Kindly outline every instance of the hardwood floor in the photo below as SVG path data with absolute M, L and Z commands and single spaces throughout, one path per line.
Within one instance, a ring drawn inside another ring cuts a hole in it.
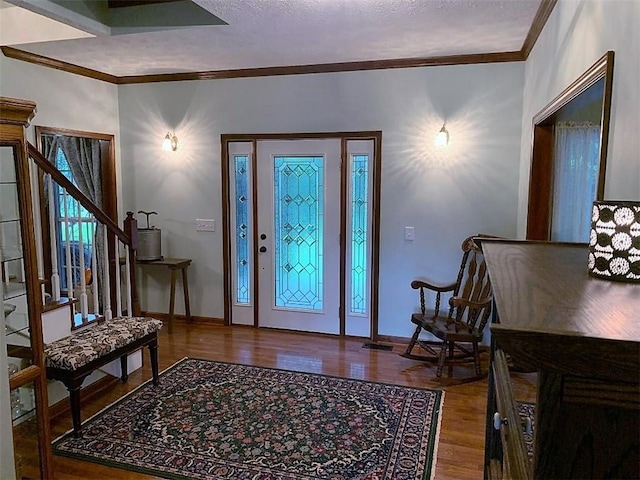
M 445 369 L 442 379 L 436 379 L 434 368 L 423 363 L 399 357 L 405 346 L 397 345 L 390 351 L 362 348 L 363 340 L 341 339 L 335 337 L 239 327 L 227 327 L 177 322 L 170 336 L 164 328 L 160 335 L 159 359 L 160 369 L 165 369 L 183 357 L 189 357 L 312 372 L 408 386 L 445 390 L 444 403 L 435 475 L 436 479 L 459 479 L 470 480 L 483 478 L 484 440 L 487 378 L 470 382 L 464 379 L 474 375 L 473 365 L 455 367 L 452 372 Z M 87 479 L 130 479 L 155 478 L 122 470 L 54 455 L 54 473 L 56 479 L 72 480 Z M 83 404 L 82 419 L 86 419 L 151 377 L 147 350 L 143 368 L 131 374 L 126 384 L 118 383 L 101 396 Z M 532 401 L 535 397 L 535 379 L 525 375 L 518 375 L 513 387 L 520 399 Z M 71 418 L 68 412 L 52 420 L 52 440 L 71 428 Z

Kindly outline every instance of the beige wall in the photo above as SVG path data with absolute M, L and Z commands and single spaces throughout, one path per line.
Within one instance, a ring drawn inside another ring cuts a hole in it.
M 379 332 L 386 335 L 410 336 L 412 328 L 409 317 L 420 303 L 409 282 L 420 277 L 444 283 L 454 280 L 460 263 L 460 243 L 465 237 L 479 232 L 508 236 L 516 234 L 522 91 L 524 63 L 513 63 L 423 68 L 121 86 L 119 93 L 120 109 L 124 204 L 132 210 L 156 210 L 159 214 L 153 223 L 162 230 L 163 255 L 194 259 L 189 270 L 192 314 L 218 317 L 223 315 L 222 199 L 220 135 L 224 133 L 309 132 L 382 130 L 382 158 Z M 142 303 L 157 311 L 167 310 L 167 272 L 144 273 L 145 286 Z M 169 129 L 181 138 L 178 152 L 160 152 L 160 142 Z M 445 118 L 450 135 L 449 148 L 437 150 L 433 141 Z M 218 228 L 214 233 L 195 232 L 195 218 L 216 219 Z M 404 241 L 404 226 L 415 227 L 415 241 Z M 182 311 L 182 298 L 178 298 L 178 311 Z
M 615 52 L 610 130 L 605 191 L 605 199 L 640 201 L 640 98 L 640 2 L 633 0 L 560 0 L 557 4 L 530 56 L 526 63 L 520 165 L 518 232 L 521 237 L 525 235 L 529 184 L 532 118 L 610 49 Z
M 456 274 L 461 238 L 479 232 L 510 236 L 515 234 L 523 73 L 524 63 L 474 65 L 227 80 L 117 86 L 0 57 L 0 94 L 33 100 L 39 105 L 34 124 L 115 134 L 120 211 L 157 210 L 159 215 L 154 223 L 163 231 L 163 255 L 194 258 L 190 274 L 192 314 L 211 317 L 223 316 L 223 268 L 221 226 L 220 134 L 246 132 L 294 132 L 370 130 L 383 130 L 382 203 L 381 207 L 380 334 L 406 336 L 410 334 L 409 314 L 417 307 L 417 298 L 408 283 L 419 276 L 446 283 Z M 168 310 L 166 271 L 144 276 L 144 307 L 156 311 Z M 160 142 L 168 130 L 177 131 L 182 146 L 175 155 L 160 150 Z M 450 148 L 437 151 L 432 142 L 445 119 L 450 133 Z M 195 232 L 195 218 L 215 218 L 219 229 L 212 234 Z M 404 241 L 404 226 L 415 226 L 415 242 Z M 183 311 L 182 299 L 178 295 L 177 312 Z
M 28 140 L 35 144 L 33 125 L 46 126 L 109 134 L 115 135 L 117 169 L 119 185 L 120 161 L 119 131 L 118 86 L 49 68 L 41 67 L 31 64 L 7 58 L 0 54 L 0 95 L 34 101 L 37 106 L 37 112 L 28 131 Z
M 381 239 L 380 334 L 409 335 L 408 314 L 416 308 L 416 300 L 408 285 L 415 276 L 445 282 L 454 274 L 461 237 L 478 232 L 524 236 L 528 190 L 531 118 L 608 50 L 616 51 L 606 198 L 640 199 L 639 124 L 639 58 L 635 51 L 640 43 L 640 3 L 632 0 L 563 0 L 558 3 L 526 63 L 457 66 L 142 85 L 116 86 L 0 57 L 0 94 L 36 100 L 38 107 L 37 124 L 116 134 L 120 210 L 158 210 L 157 226 L 163 229 L 164 255 L 191 257 L 192 313 L 216 318 L 222 315 L 223 258 L 220 228 L 212 234 L 195 233 L 195 218 L 214 218 L 221 226 L 220 133 L 295 132 L 379 129 L 383 131 L 383 158 Z M 147 308 L 167 311 L 166 280 L 159 274 L 148 279 Z M 452 141 L 446 152 L 433 150 L 432 138 L 446 118 Z M 182 147 L 173 156 L 159 150 L 160 143 L 167 130 L 177 131 Z M 415 242 L 406 242 L 403 238 L 403 226 L 415 226 Z

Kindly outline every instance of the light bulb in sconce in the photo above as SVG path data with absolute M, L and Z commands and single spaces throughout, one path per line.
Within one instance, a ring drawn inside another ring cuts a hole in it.
M 162 150 L 167 151 L 176 151 L 178 147 L 178 139 L 176 135 L 169 132 L 168 132 L 165 137 L 162 144 Z
M 440 147 L 447 146 L 449 142 L 449 133 L 445 127 L 445 126 L 444 122 L 442 127 L 438 133 L 435 140 L 435 145 Z

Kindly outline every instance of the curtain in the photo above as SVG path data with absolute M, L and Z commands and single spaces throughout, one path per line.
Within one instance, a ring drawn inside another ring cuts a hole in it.
M 551 241 L 574 242 L 588 242 L 590 229 L 592 204 L 596 197 L 599 171 L 600 135 L 600 125 L 589 122 L 578 123 L 570 122 L 560 122 L 556 124 L 555 137 L 555 152 L 553 198 L 551 233 Z
M 43 152 L 43 156 L 51 163 L 55 164 L 57 153 L 58 147 L 58 143 L 61 137 L 53 135 L 42 135 L 41 140 Z
M 75 182 L 80 191 L 92 200 L 98 207 L 102 208 L 102 186 L 100 152 L 100 144 L 99 140 L 86 138 L 61 136 L 59 139 L 59 143 L 66 157 Z

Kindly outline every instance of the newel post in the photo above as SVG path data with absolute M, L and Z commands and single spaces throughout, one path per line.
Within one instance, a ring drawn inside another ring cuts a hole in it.
M 124 230 L 129 238 L 129 248 L 130 280 L 132 292 L 133 315 L 138 316 L 141 314 L 137 285 L 136 274 L 136 252 L 138 244 L 138 234 L 137 221 L 130 210 L 126 212 L 127 217 L 124 221 Z

